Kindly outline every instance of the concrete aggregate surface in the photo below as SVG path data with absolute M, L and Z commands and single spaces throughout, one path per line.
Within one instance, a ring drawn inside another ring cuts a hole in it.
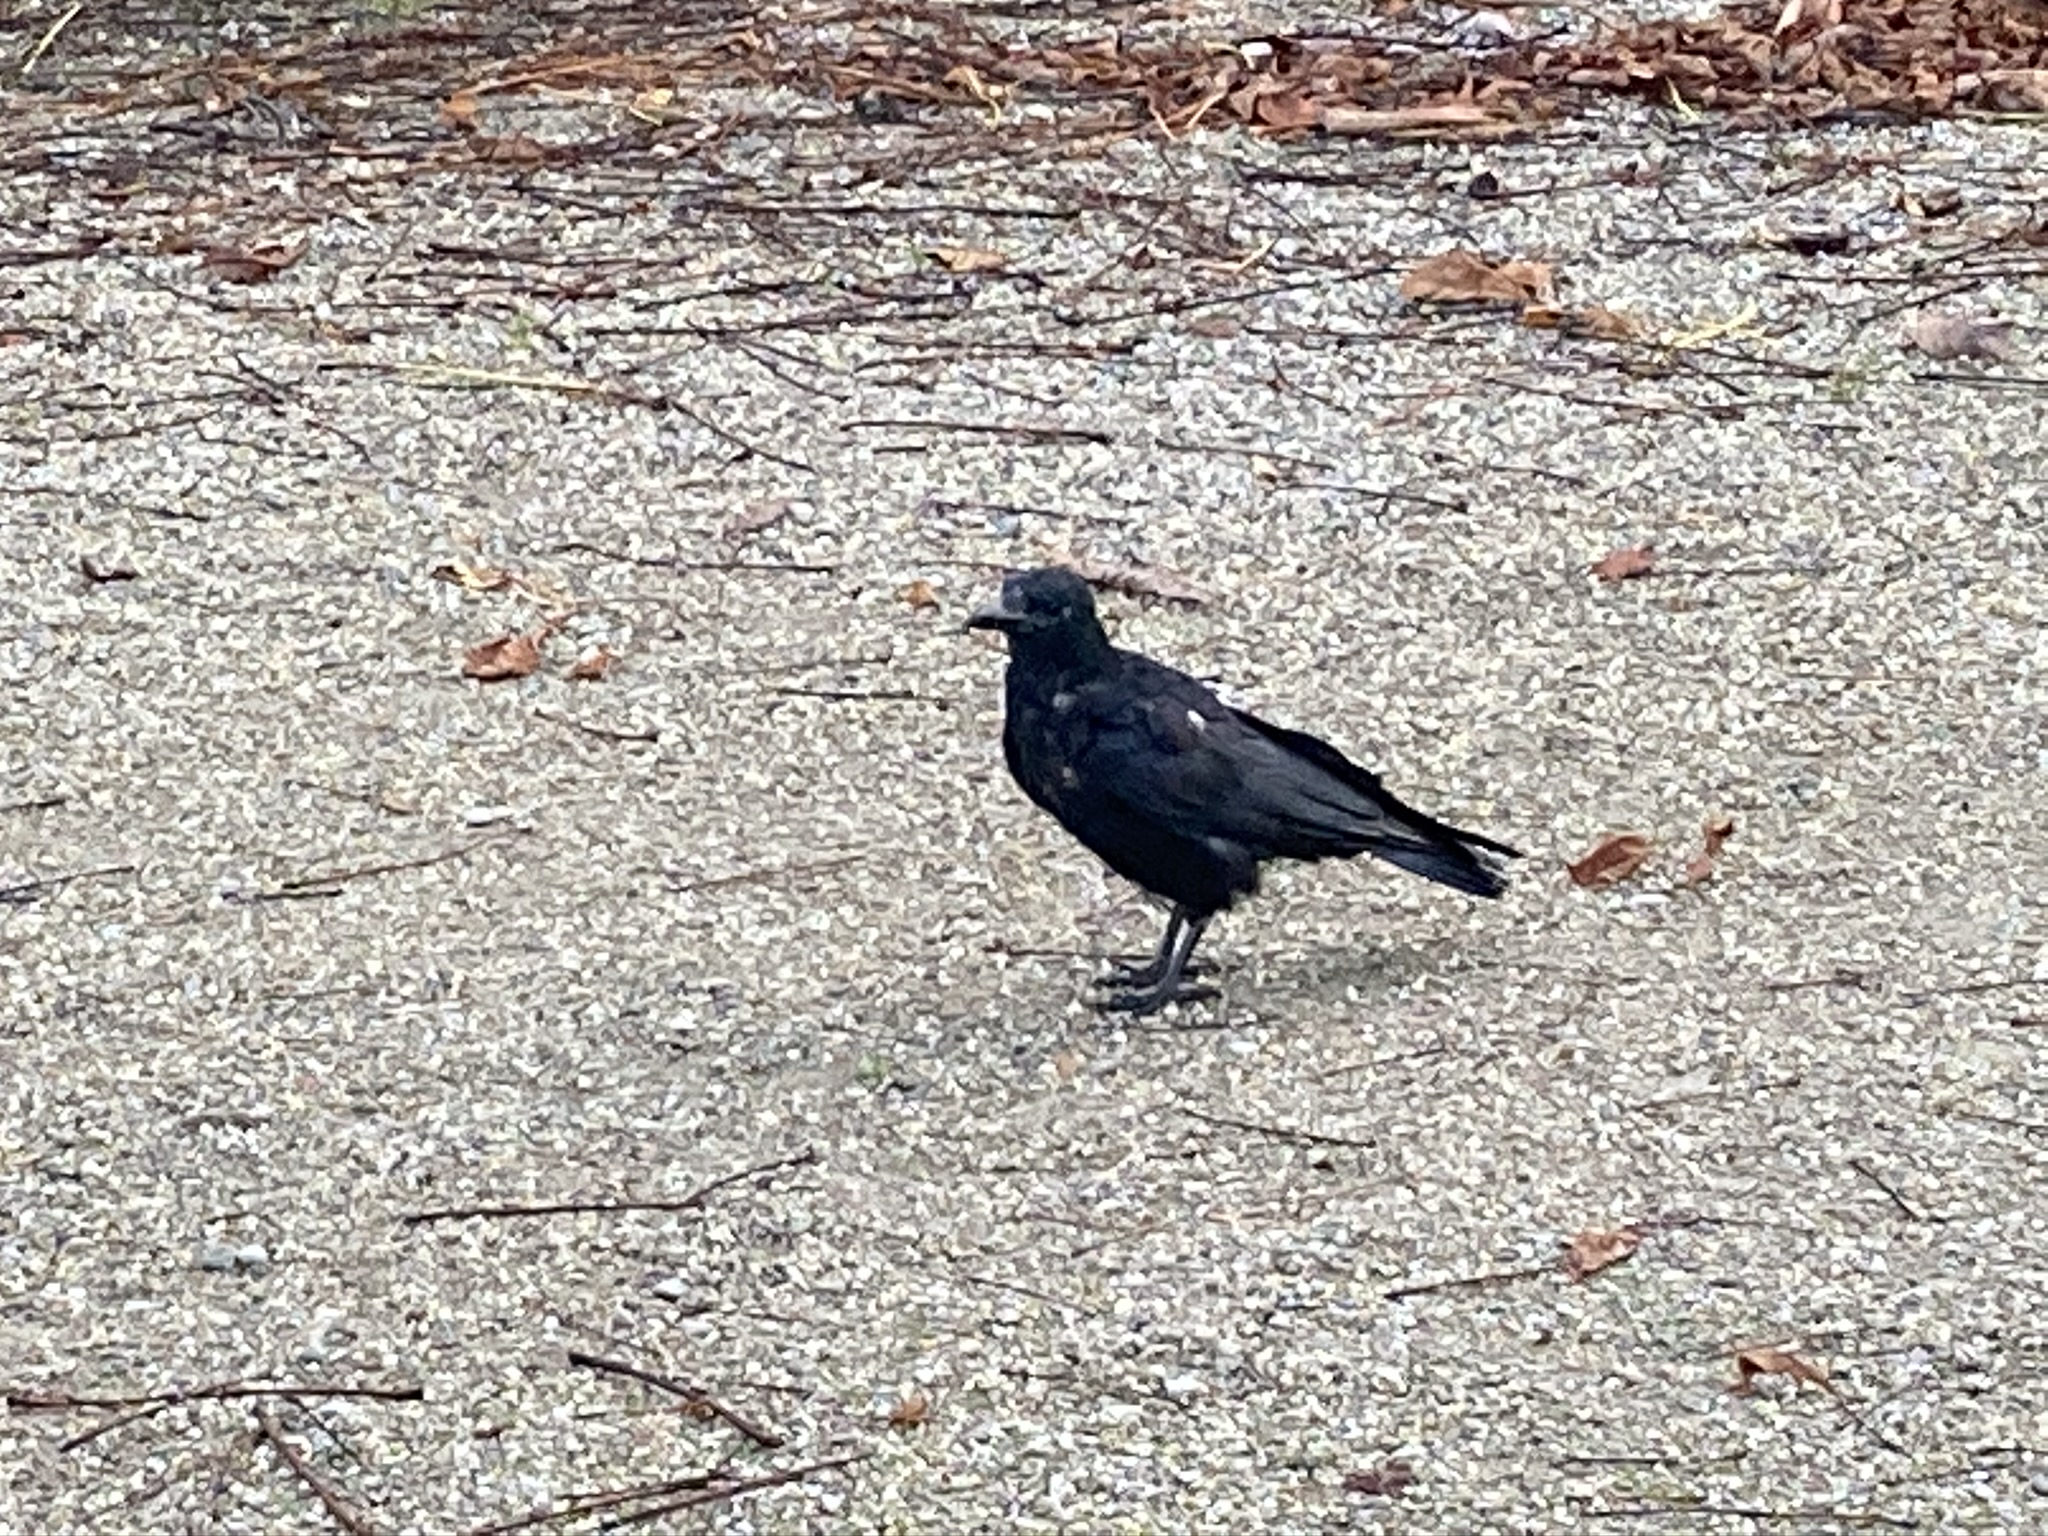
M 241 1532 L 587 1530 L 666 1498 L 854 1459 L 649 1523 L 718 1532 L 2037 1531 L 2048 1527 L 2048 908 L 2048 374 L 2037 122 L 1755 130 L 1629 105 L 1503 143 L 1128 138 L 1054 154 L 953 115 L 867 121 L 849 104 L 739 91 L 703 107 L 715 145 L 568 165 L 398 174 L 374 158 L 312 164 L 233 139 L 124 170 L 118 134 L 25 93 L 8 110 L 52 151 L 0 179 L 7 250 L 48 252 L 118 224 L 91 253 L 0 265 L 0 1370 L 13 1394 L 121 1397 L 223 1384 L 419 1388 L 418 1397 L 209 1398 L 108 1427 L 119 1409 L 0 1417 L 0 1530 Z M 959 627 L 1005 569 L 1070 556 L 1198 584 L 1206 603 L 1105 594 L 1113 631 L 1372 764 L 1404 798 L 1527 850 L 1505 900 L 1478 904 L 1378 866 L 1281 869 L 1208 939 L 1225 997 L 1131 1025 L 1087 1006 L 1103 958 L 1150 949 L 1158 916 L 1022 800 L 1000 762 L 1000 651 Z M 1401 299 L 1401 273 L 1453 246 L 1552 264 L 1562 301 L 1636 316 L 1645 339 L 1613 343 Z M 1914 315 L 1948 307 L 2012 321 L 2012 359 L 1932 361 L 1901 342 Z M 569 92 L 491 104 L 497 130 L 545 137 L 623 128 L 621 101 Z M 1562 867 L 1621 830 L 1656 840 L 1648 867 L 1610 890 L 1579 889 Z M 541 666 L 525 679 L 466 679 L 469 647 L 543 630 Z M 272 241 L 306 249 L 270 281 L 235 283 L 200 253 Z M 1578 1281 L 1559 1262 L 1575 1235 L 1631 1228 L 1634 1253 Z M 1740 1351 L 1811 1361 L 1824 1384 L 1769 1370 L 1734 1393 Z M 1714 816 L 1737 828 L 1704 884 L 1682 876 Z M 1644 544 L 1653 575 L 1604 584 L 1591 563 Z M 675 1379 L 727 1410 L 588 1364 L 571 1351 Z M 583 1210 L 406 1221 L 431 1211 L 554 1203 Z M 1848 249 L 1803 255 L 1783 235 L 1822 220 Z M 932 251 L 998 251 L 1000 269 L 954 273 Z

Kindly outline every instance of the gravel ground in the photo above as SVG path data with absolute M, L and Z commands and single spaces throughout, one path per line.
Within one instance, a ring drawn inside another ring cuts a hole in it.
M 861 125 L 821 103 L 749 97 L 753 118 L 700 154 L 425 176 L 215 146 L 109 194 L 117 143 L 51 116 L 55 160 L 0 182 L 13 251 L 121 224 L 96 255 L 0 268 L 0 640 L 0 1357 L 16 1393 L 120 1396 L 230 1382 L 420 1388 L 420 1400 L 268 1399 L 280 1438 L 376 1532 L 469 1530 L 722 1466 L 737 1480 L 861 1457 L 667 1522 L 723 1532 L 1994 1531 L 2048 1526 L 2048 1334 L 2043 1334 L 2048 750 L 2041 255 L 2013 238 L 2042 141 L 2026 123 L 1748 135 L 1631 108 L 1515 145 L 1262 145 L 1230 133 L 1029 155 L 958 119 Z M 999 652 L 958 627 L 1002 569 L 1071 553 L 1199 582 L 1206 605 L 1107 598 L 1116 632 L 1339 742 L 1424 806 L 1529 850 L 1509 897 L 1478 905 L 1376 866 L 1284 871 L 1211 935 L 1224 1001 L 1127 1027 L 1085 1005 L 1099 956 L 1149 948 L 1158 919 L 1023 802 L 999 760 Z M 110 1413 L 0 1418 L 0 1527 L 28 1532 L 337 1530 L 237 1399 L 184 1404 L 69 1445 Z M 1637 315 L 1662 344 L 1615 344 L 1404 304 L 1398 273 L 1454 244 L 1555 263 L 1564 297 Z M 2019 361 L 1936 363 L 1901 349 L 1901 323 L 1931 303 L 2017 320 Z M 274 281 L 238 285 L 143 231 L 209 244 L 308 243 Z M 1607 892 L 1577 889 L 1561 865 L 1622 829 L 1658 839 L 1647 870 Z M 466 681 L 465 648 L 557 617 L 525 681 Z M 666 1201 L 802 1153 L 679 1208 L 404 1221 L 448 1207 Z M 579 1350 L 692 1383 L 777 1446 L 650 1386 L 571 1362 Z M 1557 1264 L 1573 1234 L 1635 1226 L 1634 1256 L 1581 1282 Z M 1738 1351 L 1770 1346 L 1827 1371 L 1731 1393 Z M 611 104 L 493 105 L 536 135 L 615 120 Z M 1710 881 L 1680 886 L 1705 818 L 1739 824 Z M 1650 579 L 1599 584 L 1589 563 L 1638 543 L 1658 550 Z M 1802 256 L 1777 235 L 1819 219 L 1852 235 L 1846 253 Z M 935 247 L 999 250 L 1000 272 L 947 273 Z M 478 593 L 432 576 L 448 564 L 524 578 Z M 563 675 L 600 645 L 620 658 L 601 682 Z M 1944 218 L 1901 210 L 1941 187 L 1961 194 Z

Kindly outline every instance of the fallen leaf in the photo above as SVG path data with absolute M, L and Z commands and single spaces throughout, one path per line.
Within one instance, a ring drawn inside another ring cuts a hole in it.
M 1916 316 L 1906 327 L 1906 335 L 1911 344 L 1933 359 L 1943 361 L 1970 358 L 2003 363 L 2014 361 L 2013 325 L 1966 313 L 1929 311 Z
M 1555 329 L 1568 334 L 1607 340 L 1626 340 L 1638 338 L 1643 332 L 1643 324 L 1632 317 L 1598 305 L 1591 305 L 1573 309 L 1562 309 L 1531 304 L 1519 315 L 1519 323 L 1528 328 Z
M 1578 861 L 1566 865 L 1567 874 L 1575 884 L 1585 889 L 1604 889 L 1624 881 L 1639 871 L 1647 861 L 1654 847 L 1652 840 L 1642 834 L 1620 833 L 1606 836 Z
M 465 89 L 456 92 L 442 103 L 437 114 L 438 120 L 444 125 L 465 132 L 472 130 L 480 107 L 480 100 L 475 92 Z
M 474 566 L 458 562 L 437 566 L 430 574 L 433 579 L 457 586 L 468 592 L 485 592 L 501 590 L 515 585 L 518 578 L 510 571 L 496 567 Z
M 927 1394 L 920 1389 L 912 1389 L 891 1411 L 888 1417 L 889 1426 L 896 1428 L 911 1428 L 924 1424 L 929 1417 L 932 1404 Z
M 80 572 L 88 582 L 95 584 L 119 583 L 137 579 L 139 572 L 124 562 L 117 562 L 104 564 L 87 555 L 82 555 L 79 560 Z
M 1544 301 L 1550 295 L 1553 273 L 1548 265 L 1522 261 L 1494 263 L 1470 250 L 1455 250 L 1425 259 L 1404 276 L 1399 287 L 1402 297 L 1413 302 L 1464 302 L 1521 306 Z
M 1610 1230 L 1587 1229 L 1574 1236 L 1566 1246 L 1563 1263 L 1567 1276 L 1576 1281 L 1581 1281 L 1630 1257 L 1640 1246 L 1642 1234 L 1639 1228 L 1624 1227 Z
M 201 266 L 226 281 L 252 285 L 268 281 L 295 263 L 307 247 L 302 243 L 294 248 L 273 244 L 247 249 L 219 246 L 209 247 L 202 253 Z
M 1345 1491 L 1369 1496 L 1394 1497 L 1401 1495 L 1417 1480 L 1412 1464 L 1404 1460 L 1390 1460 L 1378 1466 L 1346 1473 L 1342 1485 Z
M 1208 592 L 1184 576 L 1163 567 L 1140 563 L 1106 563 L 1070 556 L 1064 563 L 1076 574 L 1096 587 L 1135 596 L 1156 598 L 1199 605 L 1212 600 Z
M 1773 1348 L 1760 1348 L 1736 1352 L 1735 1361 L 1737 1379 L 1730 1390 L 1737 1395 L 1749 1395 L 1753 1392 L 1755 1378 L 1761 1375 L 1785 1375 L 1799 1382 L 1815 1385 L 1832 1394 L 1834 1389 L 1825 1372 L 1818 1366 L 1793 1353 Z
M 601 646 L 594 651 L 578 660 L 566 673 L 568 679 L 578 681 L 598 681 L 606 677 L 613 666 L 619 659 L 618 655 L 607 647 Z
M 1681 886 L 1689 888 L 1702 884 L 1713 875 L 1722 848 L 1735 829 L 1736 823 L 1732 817 L 1723 816 L 1708 820 L 1703 826 L 1703 850 L 1687 861 L 1681 880 Z
M 1318 102 L 1298 91 L 1261 91 L 1250 102 L 1250 115 L 1257 126 L 1280 132 L 1299 130 L 1319 126 L 1324 108 Z
M 30 332 L 5 330 L 0 332 L 0 347 L 9 347 L 23 344 L 33 339 Z
M 940 605 L 936 591 L 928 580 L 919 577 L 897 591 L 896 597 L 915 610 L 936 610 Z
M 484 682 L 524 678 L 535 672 L 541 663 L 541 645 L 550 631 L 545 626 L 528 634 L 507 635 L 475 646 L 465 653 L 463 671 L 465 676 Z
M 1233 316 L 1215 313 L 1197 315 L 1183 322 L 1183 329 L 1191 334 L 1210 339 L 1229 339 L 1241 335 L 1243 328 L 1242 322 Z
M 1655 571 L 1655 554 L 1652 545 L 1616 549 L 1590 566 L 1591 572 L 1602 582 L 1613 583 L 1649 575 Z
M 753 502 L 724 527 L 721 534 L 728 540 L 737 541 L 773 526 L 789 514 L 793 505 L 787 499 L 767 499 Z
M 928 249 L 927 255 L 951 273 L 962 274 L 997 271 L 1007 266 L 1007 256 L 991 249 L 962 246 L 938 246 Z

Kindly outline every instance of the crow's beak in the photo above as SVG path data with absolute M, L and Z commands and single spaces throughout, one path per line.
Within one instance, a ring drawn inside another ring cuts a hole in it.
M 966 621 L 965 629 L 985 629 L 1007 632 L 1015 630 L 1021 623 L 1023 615 L 1003 606 L 1002 601 L 998 599 L 975 610 Z

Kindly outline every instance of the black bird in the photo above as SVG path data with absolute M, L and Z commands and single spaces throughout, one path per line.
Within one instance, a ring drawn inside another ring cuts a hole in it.
M 1105 983 L 1129 989 L 1101 1006 L 1140 1014 L 1214 993 L 1181 986 L 1195 948 L 1212 917 L 1257 889 L 1260 863 L 1273 857 L 1309 861 L 1369 853 L 1419 875 L 1476 896 L 1498 897 L 1505 883 L 1494 856 L 1520 857 L 1504 844 L 1448 826 L 1401 803 L 1369 772 L 1323 741 L 1230 708 L 1192 676 L 1108 642 L 1087 583 L 1068 569 L 1048 568 L 1007 576 L 998 601 L 975 612 L 967 627 L 999 630 L 1008 636 L 1004 749 L 1010 772 L 1028 796 L 1116 872 L 1168 903 L 1172 916 L 1151 963 L 1114 972 Z

